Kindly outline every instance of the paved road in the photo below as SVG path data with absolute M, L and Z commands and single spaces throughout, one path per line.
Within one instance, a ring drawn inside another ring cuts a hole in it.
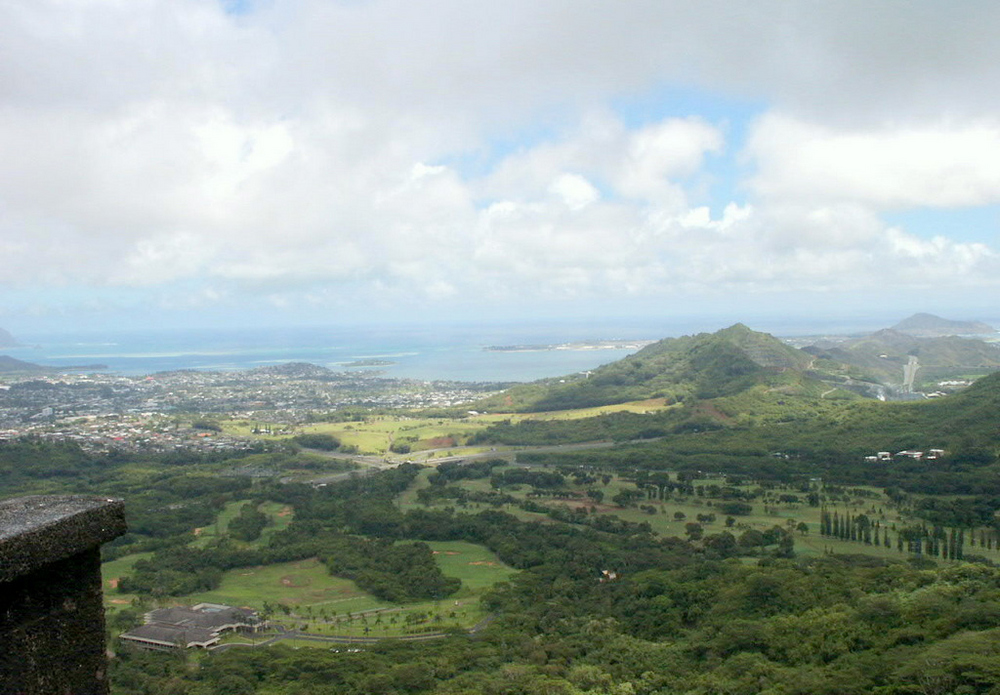
M 448 637 L 451 633 L 437 632 L 390 637 L 324 636 L 293 630 L 270 635 L 258 642 L 234 642 L 215 646 L 209 649 L 213 652 L 224 652 L 234 648 L 246 647 L 251 648 L 267 647 L 285 640 L 301 640 L 333 644 L 348 645 L 368 645 L 378 643 L 386 640 L 405 641 L 422 641 L 442 639 Z M 492 616 L 485 619 L 469 630 L 468 634 L 475 634 L 484 628 L 493 620 Z

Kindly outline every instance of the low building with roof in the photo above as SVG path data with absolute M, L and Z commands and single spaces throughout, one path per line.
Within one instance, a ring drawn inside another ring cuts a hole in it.
M 121 633 L 121 639 L 138 647 L 161 650 L 199 647 L 208 648 L 218 643 L 222 635 L 228 632 L 255 632 L 265 626 L 255 611 L 245 608 L 236 608 L 219 604 L 202 603 L 192 607 L 173 607 L 154 610 L 145 615 L 145 624 Z

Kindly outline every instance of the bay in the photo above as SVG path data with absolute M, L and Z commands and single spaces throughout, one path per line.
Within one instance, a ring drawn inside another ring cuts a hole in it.
M 495 325 L 448 325 L 295 327 L 275 329 L 209 330 L 168 330 L 44 333 L 17 336 L 26 346 L 0 350 L 17 359 L 55 368 L 101 364 L 114 374 L 141 375 L 174 370 L 237 370 L 294 362 L 307 362 L 340 371 L 364 368 L 376 370 L 386 377 L 473 382 L 528 381 L 588 370 L 631 354 L 635 349 L 582 349 L 581 343 L 591 344 L 604 340 L 652 340 L 660 337 L 659 330 L 645 324 L 538 323 Z M 521 346 L 526 349 L 491 350 L 486 348 Z M 537 349 L 541 346 L 562 346 L 558 349 Z M 369 366 L 350 366 L 359 360 Z

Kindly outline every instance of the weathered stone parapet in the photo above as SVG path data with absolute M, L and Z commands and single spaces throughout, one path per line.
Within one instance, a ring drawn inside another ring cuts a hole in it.
M 0 501 L 0 693 L 31 695 L 103 695 L 107 693 L 105 637 L 99 546 L 126 532 L 123 501 L 104 498 L 72 496 L 34 496 Z

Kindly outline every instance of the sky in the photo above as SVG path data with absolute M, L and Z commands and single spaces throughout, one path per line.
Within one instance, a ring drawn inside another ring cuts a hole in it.
M 932 312 L 955 319 L 1000 319 L 1000 41 L 1000 2 L 905 1 L 508 0 L 502 3 L 433 0 L 0 0 L 0 325 L 11 331 L 82 327 L 341 324 L 404 321 L 495 321 L 716 316 L 722 321 L 825 316 L 846 321 Z

